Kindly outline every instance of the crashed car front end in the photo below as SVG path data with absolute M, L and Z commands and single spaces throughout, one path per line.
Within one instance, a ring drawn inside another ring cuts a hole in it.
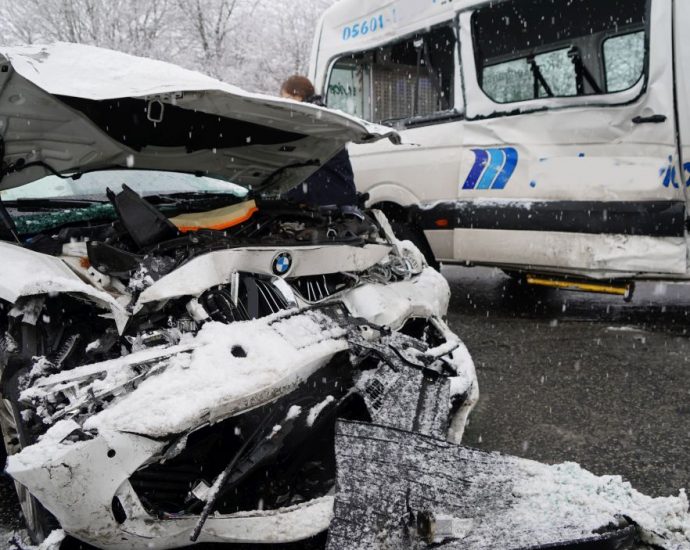
M 313 244 L 288 247 L 279 231 L 292 231 L 292 222 L 276 223 L 274 237 L 281 245 L 217 248 L 226 235 L 190 234 L 189 258 L 167 273 L 142 276 L 139 268 L 128 281 L 107 273 L 120 263 L 111 255 L 112 266 L 99 265 L 98 276 L 88 264 L 108 261 L 99 243 L 64 243 L 60 257 L 40 256 L 44 260 L 61 262 L 73 271 L 40 270 L 24 256 L 39 254 L 2 244 L 10 264 L 27 272 L 13 276 L 24 283 L 9 314 L 8 338 L 17 340 L 31 323 L 46 335 L 46 355 L 21 363 L 15 360 L 22 420 L 36 442 L 9 458 L 7 471 L 37 499 L 71 535 L 102 548 L 172 548 L 198 542 L 285 542 L 303 540 L 327 529 L 332 515 L 335 470 L 333 437 L 335 417 L 381 422 L 460 442 L 468 414 L 477 398 L 476 375 L 466 348 L 443 322 L 450 293 L 446 282 L 410 243 L 397 241 L 381 213 L 357 213 L 354 220 L 369 233 L 378 227 L 379 237 L 366 245 Z M 348 231 L 352 231 L 353 217 L 346 215 Z M 132 294 L 117 294 L 123 286 Z M 332 218 L 331 231 L 339 231 Z
M 350 142 L 400 141 L 395 132 L 323 108 L 255 95 L 178 67 L 88 46 L 57 44 L 0 50 L 0 255 L 3 261 L 0 295 L 1 428 L 9 457 L 6 470 L 14 478 L 29 533 L 39 543 L 54 527 L 99 548 L 175 548 L 197 542 L 287 542 L 304 540 L 329 528 L 335 496 L 335 418 L 376 422 L 459 442 L 469 413 L 478 396 L 474 366 L 462 342 L 444 324 L 450 287 L 411 243 L 397 240 L 383 214 L 356 205 L 319 207 L 289 203 L 281 198 Z

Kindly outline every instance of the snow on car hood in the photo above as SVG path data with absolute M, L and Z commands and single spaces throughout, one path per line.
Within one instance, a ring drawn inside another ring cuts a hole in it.
M 285 190 L 301 182 L 349 142 L 363 143 L 385 138 L 399 143 L 399 136 L 391 129 L 371 124 L 345 114 L 303 103 L 250 93 L 207 76 L 171 64 L 86 45 L 57 43 L 0 49 L 0 190 L 16 187 L 46 176 L 53 170 L 59 173 L 74 173 L 113 168 L 137 168 L 209 174 L 255 189 Z

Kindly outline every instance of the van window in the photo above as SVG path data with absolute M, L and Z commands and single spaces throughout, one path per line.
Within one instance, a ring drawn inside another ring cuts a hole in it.
M 638 81 L 643 72 L 645 49 L 645 32 L 638 32 L 629 34 L 611 37 L 605 40 L 603 46 L 603 53 L 606 70 L 606 83 L 608 92 L 622 91 L 630 88 Z
M 393 122 L 416 117 L 424 117 L 452 110 L 454 105 L 454 65 L 456 40 L 453 30 L 447 25 L 407 39 L 365 52 L 339 58 L 333 66 L 327 88 L 327 106 L 374 122 Z
M 486 94 L 496 103 L 509 103 L 549 97 L 568 97 L 619 92 L 633 87 L 643 75 L 645 63 L 646 25 L 648 0 L 570 0 L 566 3 L 552 0 L 532 0 L 528 2 L 513 0 L 494 4 L 478 10 L 472 15 L 472 25 L 478 82 Z

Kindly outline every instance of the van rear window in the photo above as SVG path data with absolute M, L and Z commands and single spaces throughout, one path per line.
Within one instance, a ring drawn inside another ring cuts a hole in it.
M 491 99 L 498 103 L 509 103 L 549 97 L 566 97 L 613 93 L 631 88 L 643 77 L 646 57 L 648 0 L 532 0 L 528 2 L 513 0 L 493 4 L 478 10 L 472 16 L 475 55 L 480 86 Z
M 335 62 L 330 75 L 327 90 L 327 107 L 341 110 L 369 121 L 391 123 L 453 110 L 454 65 L 456 42 L 454 31 L 448 26 L 442 26 L 412 37 L 365 52 L 343 57 Z

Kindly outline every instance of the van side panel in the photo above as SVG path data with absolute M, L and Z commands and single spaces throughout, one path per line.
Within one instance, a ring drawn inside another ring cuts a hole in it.
M 467 117 L 426 127 L 408 127 L 401 131 L 404 145 L 395 147 L 386 142 L 350 148 L 359 190 L 371 193 L 370 205 L 392 203 L 411 208 L 438 259 L 555 272 L 567 272 L 603 278 L 638 276 L 687 278 L 686 185 L 690 184 L 690 58 L 684 38 L 690 28 L 690 0 L 651 0 L 649 62 L 647 77 L 632 85 L 589 95 L 535 96 L 530 99 L 495 100 L 483 91 L 478 79 L 470 12 L 500 3 L 477 0 L 339 0 L 324 16 L 312 69 L 316 87 L 325 93 L 330 66 L 336 58 L 398 41 L 459 16 L 463 75 L 456 75 L 458 85 L 455 107 Z M 672 28 L 675 23 L 678 122 L 674 110 L 674 75 L 671 60 Z M 675 122 L 680 123 L 684 167 L 680 164 Z M 500 50 L 492 54 L 501 64 Z M 595 35 L 582 49 L 591 48 Z M 603 61 L 594 67 L 606 71 Z
M 420 204 L 433 204 L 447 199 L 450 192 L 454 192 L 461 165 L 461 155 L 463 122 L 450 122 L 405 130 L 401 134 L 404 143 L 397 146 L 383 140 L 373 144 L 349 146 L 356 181 L 357 189 L 370 195 L 369 206 L 375 206 L 382 203 L 391 203 L 404 207 Z M 453 230 L 444 231 L 434 227 L 433 231 L 427 232 L 427 238 L 436 258 L 442 261 L 453 261 Z
M 683 168 L 683 175 L 682 179 L 686 189 L 690 186 L 690 52 L 687 41 L 690 30 L 690 2 L 683 0 L 675 0 L 675 43 L 676 79 L 680 137 L 681 141 Z
M 674 115 L 673 70 L 668 61 L 671 57 L 672 1 L 652 0 L 651 9 L 648 82 L 641 81 L 618 94 L 595 95 L 591 105 L 580 97 L 554 97 L 502 104 L 493 101 L 479 85 L 470 13 L 461 14 L 461 37 L 468 120 L 464 124 L 463 156 L 456 202 L 455 253 L 458 260 L 484 264 L 520 266 L 548 271 L 562 270 L 585 272 L 594 277 L 663 274 L 679 278 L 686 275 L 685 214 L 685 191 L 675 178 L 678 154 Z M 661 122 L 639 123 L 649 117 Z

